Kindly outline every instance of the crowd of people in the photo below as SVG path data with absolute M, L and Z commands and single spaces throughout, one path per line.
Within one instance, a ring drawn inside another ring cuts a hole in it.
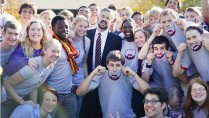
M 7 0 L 1 0 L 0 19 L 0 40 L 1 64 L 0 68 L 1 84 L 1 117 L 4 118 L 140 118 L 209 118 L 209 28 L 209 0 L 201 0 L 201 7 L 189 7 L 184 11 L 181 10 L 181 0 L 166 0 L 164 9 L 155 5 L 145 13 L 138 11 L 134 12 L 131 8 L 127 6 L 120 9 L 111 4 L 101 10 L 98 4 L 93 3 L 88 6 L 79 6 L 76 17 L 71 11 L 67 10 L 60 11 L 57 15 L 51 10 L 46 10 L 38 14 L 35 5 L 30 3 L 23 3 L 20 7 L 18 12 L 20 17 L 17 19 L 13 16 L 4 10 L 4 4 Z

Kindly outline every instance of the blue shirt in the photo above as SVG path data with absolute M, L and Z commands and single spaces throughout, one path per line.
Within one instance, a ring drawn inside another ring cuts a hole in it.
M 38 103 L 34 109 L 34 107 L 30 105 L 24 104 L 25 105 L 21 105 L 16 108 L 11 115 L 10 118 L 41 118 L 40 111 L 40 106 Z M 49 115 L 48 113 L 46 118 L 52 118 L 50 114 Z
M 7 70 L 8 73 L 6 73 L 10 76 L 17 72 L 18 71 L 26 65 L 28 64 L 28 59 L 30 58 L 26 56 L 24 52 L 22 47 L 20 46 L 22 45 L 18 45 L 14 51 L 11 55 L 8 61 Z M 42 53 L 42 49 L 36 50 L 34 48 L 34 52 L 33 57 L 37 57 L 38 56 Z

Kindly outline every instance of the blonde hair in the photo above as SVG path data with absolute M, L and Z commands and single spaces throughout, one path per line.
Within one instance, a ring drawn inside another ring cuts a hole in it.
M 81 15 L 77 16 L 73 21 L 73 23 L 74 25 L 82 21 L 88 22 L 86 23 L 89 25 L 87 18 Z
M 160 15 L 160 13 L 164 10 L 162 8 L 157 6 L 153 6 L 149 12 L 148 13 L 148 18 Z
M 63 10 L 57 15 L 62 15 L 66 17 L 70 17 L 70 20 L 73 21 L 74 16 L 72 12 L 66 9 L 64 10 Z
M 29 30 L 32 24 L 35 23 L 39 23 L 41 26 L 43 32 L 43 36 L 40 42 L 43 47 L 44 40 L 45 41 L 47 40 L 46 31 L 44 27 L 43 22 L 40 20 L 36 19 L 31 21 L 30 21 L 27 26 L 26 29 L 26 35 L 24 40 L 21 44 L 22 49 L 23 47 L 23 51 L 25 55 L 25 56 L 29 57 L 33 57 L 34 51 L 33 47 L 32 49 L 32 44 L 29 38 Z
M 46 49 L 48 49 L 50 46 L 55 45 L 61 48 L 62 46 L 60 42 L 56 39 L 52 38 L 49 38 L 51 39 L 47 39 L 43 44 L 43 48 Z
M 121 11 L 127 10 L 130 14 L 130 16 L 132 16 L 133 12 L 132 8 L 127 6 L 123 7 L 122 7 L 120 11 L 120 15 L 121 15 Z
M 166 16 L 170 14 L 176 19 L 178 18 L 178 13 L 176 12 L 172 9 L 166 8 L 168 9 L 164 9 L 161 13 L 160 16 L 160 20 L 162 16 Z
M 42 11 L 39 16 L 40 19 L 44 14 L 49 14 L 52 18 L 57 15 L 50 9 L 47 10 L 43 11 Z

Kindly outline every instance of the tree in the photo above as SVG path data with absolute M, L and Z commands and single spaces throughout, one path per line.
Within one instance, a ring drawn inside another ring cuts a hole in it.
M 166 6 L 164 5 L 166 0 L 135 0 L 131 2 L 130 1 L 130 5 L 134 11 L 140 11 L 144 13 L 145 13 L 149 10 L 154 6 L 158 6 L 162 8 L 163 8 Z M 188 7 L 201 6 L 201 1 L 199 0 L 181 0 L 182 4 L 181 12 L 182 11 L 186 11 L 184 10 Z

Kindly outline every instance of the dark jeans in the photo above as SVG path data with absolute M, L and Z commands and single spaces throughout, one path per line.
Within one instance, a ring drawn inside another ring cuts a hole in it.
M 136 115 L 137 118 L 145 116 L 144 109 L 143 101 L 144 97 L 143 94 L 141 94 L 138 90 L 134 89 L 133 88 L 132 97 L 132 101 L 131 106 L 132 104 L 133 111 Z
M 66 94 L 58 94 L 59 100 L 56 115 L 55 113 L 55 118 L 76 118 L 77 114 L 76 116 L 77 112 L 77 106 L 76 95 L 73 93 L 68 93 Z
M 85 96 L 84 95 L 83 100 L 80 113 L 80 118 L 102 118 L 101 106 L 100 105 L 98 93 L 98 88 L 96 88 L 96 89 L 90 92 Z

